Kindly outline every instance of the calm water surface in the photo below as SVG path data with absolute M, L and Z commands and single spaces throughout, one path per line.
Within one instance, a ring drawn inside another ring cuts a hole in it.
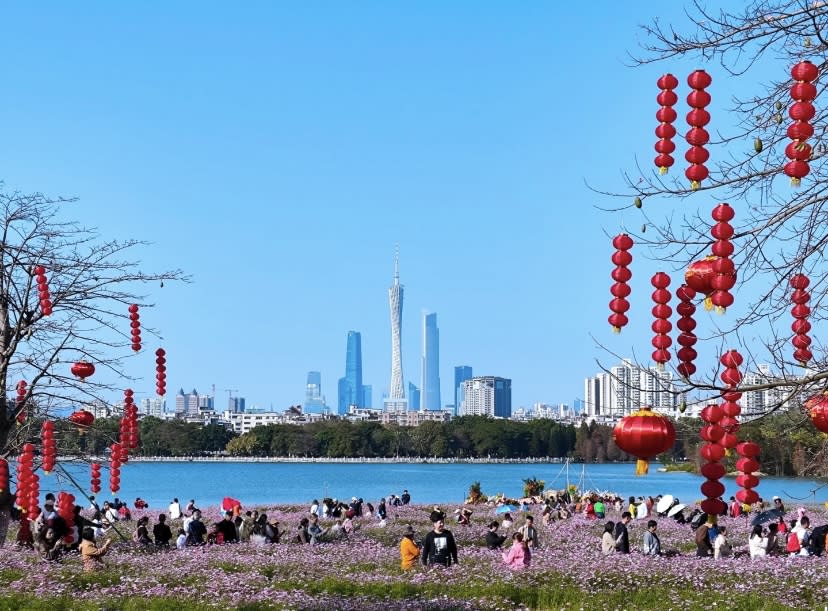
M 122 468 L 120 498 L 130 500 L 140 496 L 155 507 L 166 506 L 174 496 L 185 502 L 193 497 L 202 506 L 218 504 L 224 496 L 232 496 L 247 505 L 271 503 L 304 503 L 327 496 L 342 499 L 358 496 L 370 500 L 409 489 L 414 503 L 439 503 L 462 502 L 472 481 L 480 481 L 483 492 L 490 495 L 502 492 L 511 497 L 522 496 L 522 479 L 533 477 L 545 480 L 547 489 L 564 488 L 568 482 L 585 489 L 615 492 L 624 496 L 670 494 L 690 503 L 701 498 L 699 487 L 704 480 L 701 476 L 679 472 L 667 473 L 657 472 L 653 464 L 649 475 L 636 478 L 634 464 L 571 465 L 534 463 L 530 464 L 325 463 L 202 462 L 131 462 Z M 787 504 L 804 503 L 822 503 L 828 500 L 828 487 L 825 482 L 809 479 L 764 477 L 756 491 L 766 499 L 779 494 Z M 41 476 L 41 492 L 71 489 L 64 477 L 59 475 Z M 89 485 L 88 467 L 69 465 L 67 469 L 83 487 Z M 734 477 L 723 478 L 728 498 L 738 490 Z M 103 491 L 98 495 L 100 499 L 109 499 L 108 476 L 104 471 Z

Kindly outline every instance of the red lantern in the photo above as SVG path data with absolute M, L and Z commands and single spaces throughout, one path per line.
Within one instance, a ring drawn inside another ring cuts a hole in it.
M 669 361 L 670 355 L 668 348 L 673 344 L 668 334 L 673 327 L 668 319 L 672 312 L 668 304 L 672 295 L 667 288 L 671 282 L 669 276 L 663 272 L 658 272 L 651 278 L 651 283 L 656 289 L 652 294 L 652 298 L 656 305 L 652 311 L 655 320 L 652 326 L 655 334 L 652 340 L 652 346 L 657 349 L 651 354 L 659 369 L 663 369 L 665 363 Z
M 45 474 L 49 475 L 54 468 L 56 462 L 57 450 L 56 441 L 54 437 L 54 425 L 52 421 L 47 420 L 43 423 L 41 432 L 42 446 L 42 468 Z
M 828 394 L 822 393 L 813 396 L 805 401 L 804 406 L 814 426 L 824 433 L 828 433 Z
M 91 377 L 95 372 L 95 366 L 91 363 L 83 360 L 77 362 L 72 365 L 71 369 L 71 373 L 77 377 L 83 382 L 87 377 Z
M 141 332 L 140 323 L 139 306 L 136 304 L 132 304 L 128 307 L 131 331 L 131 347 L 133 351 L 137 352 L 141 350 Z
M 120 444 L 115 443 L 110 446 L 111 453 L 110 456 L 110 490 L 113 494 L 118 492 L 120 488 L 120 476 L 121 458 L 122 450 Z
M 736 451 L 742 458 L 737 460 L 736 465 L 739 472 L 736 479 L 737 483 L 742 489 L 737 494 L 737 498 L 755 499 L 741 502 L 752 503 L 758 501 L 758 496 L 753 489 L 759 485 L 759 478 L 753 474 L 759 470 L 759 464 L 756 458 L 759 455 L 760 449 L 758 445 L 752 442 L 745 442 L 736 445 Z
M 721 500 L 717 498 L 709 498 L 701 502 L 700 506 L 701 510 L 709 515 L 720 515 L 726 510 L 726 504 Z
M 677 132 L 672 125 L 676 118 L 676 114 L 672 107 L 678 102 L 677 96 L 673 90 L 678 86 L 678 81 L 674 75 L 668 73 L 658 79 L 657 85 L 661 91 L 656 98 L 660 107 L 656 114 L 659 124 L 656 130 L 656 135 L 659 139 L 655 145 L 655 149 L 658 154 L 655 159 L 655 164 L 659 169 L 660 174 L 666 174 L 669 168 L 675 163 L 671 154 L 675 149 L 675 144 L 671 141 Z
M 709 298 L 714 290 L 711 283 L 713 278 L 716 274 L 713 268 L 713 264 L 717 258 L 716 256 L 709 256 L 694 262 L 689 265 L 685 273 L 685 282 L 688 287 L 701 294 L 705 295 L 705 309 L 709 311 L 712 307 L 712 303 Z
M 648 473 L 648 460 L 672 448 L 676 438 L 674 426 L 670 420 L 648 408 L 642 409 L 622 419 L 614 428 L 613 435 L 616 443 L 621 450 L 638 458 L 636 469 L 636 475 L 642 475 Z
M 725 467 L 721 463 L 713 461 L 715 462 L 709 462 L 701 466 L 701 474 L 709 480 L 717 480 L 725 476 L 726 471 Z
M 26 412 L 24 408 L 27 394 L 28 393 L 27 382 L 24 380 L 20 380 L 17 384 L 16 389 L 17 393 L 16 400 L 16 408 L 18 411 L 16 421 L 18 426 L 23 424 L 26 419 Z
M 794 305 L 791 311 L 794 321 L 792 328 L 794 334 L 792 341 L 794 348 L 794 357 L 803 367 L 812 359 L 812 353 L 809 348 L 811 341 L 808 333 L 812 327 L 806 318 L 810 315 L 810 309 L 807 305 L 810 299 L 810 295 L 807 290 L 809 283 L 808 277 L 803 274 L 795 274 L 790 281 L 790 285 L 794 290 L 791 296 L 791 300 Z
M 86 428 L 92 425 L 95 419 L 94 415 L 90 412 L 82 409 L 72 413 L 69 417 L 68 420 L 76 426 L 81 434 L 84 434 Z
M 165 351 L 162 347 L 156 350 L 156 391 L 159 396 L 164 396 L 166 392 L 166 366 Z M 623 323 L 626 324 L 626 317 L 622 313 Z M 631 247 L 633 241 L 626 236 Z M 616 239 L 622 238 L 625 234 L 620 235 L 622 236 L 617 236 Z M 618 269 L 624 269 L 629 273 L 628 269 L 619 267 Z M 628 242 L 624 241 L 625 245 Z
M 628 267 L 632 261 L 632 256 L 629 252 L 633 245 L 633 239 L 628 234 L 618 234 L 613 240 L 613 245 L 616 249 L 612 256 L 612 261 L 616 266 L 612 273 L 612 278 L 616 281 L 611 290 L 613 297 L 609 304 L 612 314 L 607 318 L 615 333 L 619 333 L 622 327 L 629 323 L 626 313 L 629 309 L 630 305 L 626 298 L 630 293 L 630 288 L 627 283 L 631 277 L 631 273 Z M 165 382 L 165 369 L 159 368 L 165 364 L 163 353 L 156 362 L 159 366 L 158 373 L 164 373 L 164 377 L 159 382 Z
M 37 265 L 34 269 L 35 277 L 37 285 L 39 302 L 41 307 L 41 311 L 44 316 L 50 316 L 52 313 L 52 304 L 48 285 L 48 281 L 45 270 L 45 267 L 41 265 Z
M 101 489 L 101 465 L 98 463 L 92 463 L 90 467 L 90 489 L 93 494 L 99 493 Z
M 693 317 L 696 307 L 692 302 L 696 295 L 696 291 L 685 283 L 676 292 L 676 296 L 680 301 L 676 309 L 681 318 L 677 322 L 677 327 L 681 332 L 676 341 L 683 347 L 677 351 L 677 357 L 680 362 L 676 369 L 679 374 L 687 380 L 695 373 L 696 367 L 693 362 L 698 355 L 692 347 L 698 341 L 694 331 L 696 323 Z
M 709 159 L 709 152 L 703 147 L 709 142 L 709 133 L 703 128 L 710 120 L 710 115 L 704 108 L 710 104 L 711 97 L 704 89 L 710 85 L 712 81 L 711 77 L 705 72 L 701 70 L 696 70 L 688 78 L 688 83 L 693 90 L 687 97 L 687 103 L 693 109 L 686 115 L 687 122 L 691 129 L 686 133 L 686 140 L 691 147 L 684 156 L 690 164 L 685 173 L 686 177 L 691 181 L 691 189 L 695 190 L 699 188 L 702 181 L 708 177 L 709 173 L 707 167 L 703 164 Z
M 717 313 L 721 314 L 733 303 L 734 299 L 730 291 L 735 285 L 736 281 L 735 265 L 730 258 L 734 249 L 731 241 L 734 231 L 729 222 L 735 217 L 735 211 L 726 203 L 721 203 L 712 210 L 712 217 L 716 222 L 711 229 L 711 235 L 716 241 L 713 246 L 714 253 L 718 258 L 713 261 L 712 266 L 714 274 L 710 280 L 710 284 L 712 291 L 710 295 L 710 301 L 716 308 Z
M 810 168 L 808 163 L 813 149 L 806 141 L 813 133 L 813 128 L 809 123 L 815 114 L 815 109 L 812 103 L 818 91 L 812 83 L 818 76 L 818 70 L 815 65 L 808 61 L 802 61 L 795 65 L 791 71 L 792 78 L 796 81 L 790 90 L 790 96 L 794 101 L 789 110 L 789 115 L 794 122 L 788 129 L 788 134 L 792 141 L 785 149 L 786 156 L 791 160 L 784 167 L 784 171 L 791 179 L 791 186 L 800 186 L 801 179 L 808 175 Z

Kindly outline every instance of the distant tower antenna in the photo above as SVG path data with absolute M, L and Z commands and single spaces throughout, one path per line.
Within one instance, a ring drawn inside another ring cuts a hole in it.
M 394 280 L 394 284 L 397 285 L 399 284 L 399 243 L 395 247 L 395 263 Z

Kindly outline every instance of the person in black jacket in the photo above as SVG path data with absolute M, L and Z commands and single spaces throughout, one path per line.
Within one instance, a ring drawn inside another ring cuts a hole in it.
M 615 526 L 616 549 L 619 553 L 630 554 L 629 539 L 629 533 L 626 525 L 632 520 L 630 512 L 622 512 L 622 518 Z
M 452 533 L 444 528 L 444 513 L 437 511 L 433 511 L 430 516 L 433 524 L 433 530 L 429 532 L 424 541 L 421 557 L 423 565 L 436 564 L 447 566 L 458 563 L 458 557 L 456 544 Z
M 234 543 L 238 542 L 238 534 L 235 525 L 232 520 L 232 511 L 226 511 L 224 518 L 216 524 L 218 531 L 222 533 L 224 543 Z
M 506 538 L 506 536 L 500 535 L 497 532 L 500 524 L 496 521 L 492 521 L 488 526 L 488 531 L 486 535 L 486 545 L 488 549 L 499 549 L 502 545 Z
M 170 528 L 166 523 L 166 514 L 159 514 L 158 519 L 158 523 L 153 526 L 153 535 L 156 547 L 169 547 L 169 542 L 172 537 L 172 533 Z

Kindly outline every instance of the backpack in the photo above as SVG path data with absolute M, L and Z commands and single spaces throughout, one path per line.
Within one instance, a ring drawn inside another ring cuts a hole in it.
M 786 546 L 786 551 L 790 553 L 798 553 L 800 550 L 800 543 L 798 537 L 795 533 L 792 532 L 788 534 Z
M 823 525 L 813 529 L 809 542 L 809 551 L 811 555 L 817 556 L 821 556 L 825 550 L 825 545 L 826 535 L 828 535 L 828 525 Z

